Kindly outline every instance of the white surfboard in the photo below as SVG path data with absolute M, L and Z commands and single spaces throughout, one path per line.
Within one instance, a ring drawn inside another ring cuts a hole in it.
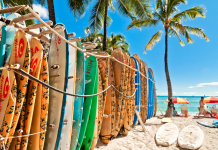
M 49 73 L 49 79 L 50 85 L 54 87 L 63 91 L 66 91 L 67 87 L 68 77 L 68 65 L 69 67 L 68 60 L 68 45 L 62 40 L 57 36 L 54 34 L 52 34 L 48 61 Z M 49 101 L 48 120 L 48 124 L 45 141 L 44 149 L 49 150 L 56 150 L 58 149 L 60 140 L 63 123 L 62 121 L 64 116 L 62 114 L 64 113 L 64 109 L 61 108 L 65 105 L 64 101 L 66 101 L 66 95 L 57 92 L 53 90 L 49 90 Z M 67 38 L 66 30 L 58 32 L 60 35 Z M 56 24 L 54 28 L 63 27 L 65 26 L 62 24 Z
M 183 130 L 179 133 L 178 142 L 178 143 L 181 148 L 190 149 L 198 149 L 202 145 L 204 138 L 204 134 L 202 130 L 197 126 L 193 125 L 190 125 L 186 127 L 182 129 Z
M 74 97 L 72 96 L 67 96 L 67 104 L 66 104 L 64 120 L 63 127 L 62 131 L 61 136 L 60 144 L 58 149 L 60 150 L 64 150 L 64 149 L 68 150 L 70 147 L 71 140 L 72 126 L 73 120 L 74 102 Z M 75 88 L 76 66 L 77 50 L 73 47 L 69 45 L 69 71 L 68 86 L 67 93 L 71 93 L 75 94 Z M 73 44 L 76 45 L 75 41 Z
M 163 125 L 162 125 L 158 130 L 156 134 L 156 141 L 158 145 L 166 146 L 170 146 L 171 145 L 175 142 L 176 142 L 177 138 L 178 138 L 179 130 L 177 126 L 175 124 L 171 123 L 167 123 Z

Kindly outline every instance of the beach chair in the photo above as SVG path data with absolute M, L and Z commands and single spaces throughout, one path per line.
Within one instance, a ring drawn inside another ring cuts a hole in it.
M 213 108 L 214 107 L 209 107 L 210 111 L 211 111 L 211 115 L 214 117 L 215 117 L 218 111 Z
M 217 111 L 218 111 L 218 104 L 214 105 L 213 104 L 213 108 Z
M 192 116 L 189 114 L 188 113 L 188 107 L 185 105 L 181 105 L 181 114 L 178 115 L 181 116 L 185 116 L 185 110 L 187 112 L 188 116 Z

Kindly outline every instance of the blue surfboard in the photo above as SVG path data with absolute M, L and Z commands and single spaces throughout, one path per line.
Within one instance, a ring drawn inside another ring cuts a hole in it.
M 151 73 L 149 69 L 148 72 L 148 77 L 150 78 L 148 82 L 149 84 L 149 88 L 148 103 L 148 115 L 147 119 L 150 119 L 152 117 L 153 113 L 154 98 L 154 86 L 152 80 L 153 82 L 153 78 Z
M 137 110 L 139 113 L 140 115 L 141 106 L 140 108 L 141 104 L 141 85 L 140 74 L 137 70 L 135 73 L 136 74 L 135 79 L 135 88 L 137 89 L 135 95 L 135 106 L 137 106 Z M 133 57 L 129 57 L 132 58 L 134 60 L 135 64 L 135 69 L 139 70 L 140 67 L 139 66 L 138 61 Z M 134 124 L 135 126 L 138 122 L 138 119 L 135 113 L 134 118 L 133 126 Z
M 4 24 L 1 29 L 1 33 L 0 38 L 1 36 L 0 47 L 0 67 L 4 66 L 5 58 L 5 51 L 6 43 L 5 45 L 6 35 L 6 29 L 5 31 L 6 26 Z M 4 7 L 3 0 L 1 0 L 1 8 L 0 9 L 4 9 Z M 2 72 L 0 69 L 0 74 Z M 5 16 L 3 13 L 2 16 Z
M 14 40 L 16 32 L 16 28 L 12 25 L 8 26 L 6 26 L 6 62 L 8 62 L 10 57 L 11 52 Z M 8 18 L 11 20 L 18 17 L 18 14 L 16 13 L 11 16 Z
M 73 118 L 74 122 L 72 128 L 72 132 L 71 141 L 70 150 L 75 150 L 77 145 L 78 140 L 80 131 L 82 118 L 83 110 L 84 97 L 75 97 L 74 102 L 74 109 Z M 77 53 L 77 57 L 76 78 L 80 79 L 78 80 L 76 80 L 75 93 L 76 94 L 80 95 L 84 95 L 85 91 L 85 60 L 84 53 L 78 50 Z M 81 42 L 77 42 L 77 46 L 83 49 Z

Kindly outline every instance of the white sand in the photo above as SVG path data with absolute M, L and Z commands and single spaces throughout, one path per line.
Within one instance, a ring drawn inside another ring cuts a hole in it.
M 155 135 L 158 129 L 162 124 L 160 119 L 156 117 L 151 118 L 153 119 L 146 120 L 148 121 L 144 124 L 147 131 L 146 135 L 142 129 L 143 128 L 139 125 L 135 126 L 129 133 L 128 136 L 124 136 L 120 135 L 116 138 L 111 141 L 108 145 L 103 144 L 100 139 L 95 149 L 96 150 L 141 150 L 139 149 L 148 150 L 182 150 L 178 145 L 176 141 L 172 146 L 166 147 L 158 146 L 155 141 Z M 196 120 L 208 122 L 213 123 L 211 122 L 215 119 L 213 118 L 200 118 L 196 119 L 191 116 L 187 118 L 183 117 L 175 117 L 171 118 L 173 123 L 177 125 L 180 131 L 185 127 L 191 124 L 199 126 L 203 131 L 204 133 L 204 140 L 203 144 L 199 150 L 218 150 L 218 128 L 212 128 L 204 127 L 200 125 L 196 122 Z

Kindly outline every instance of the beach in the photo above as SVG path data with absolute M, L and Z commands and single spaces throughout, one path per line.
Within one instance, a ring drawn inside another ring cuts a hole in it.
M 141 125 L 138 125 L 133 128 L 129 132 L 128 136 L 124 136 L 120 135 L 116 138 L 114 139 L 107 145 L 103 144 L 100 139 L 95 149 L 96 150 L 148 150 L 184 150 L 178 146 L 177 142 L 176 142 L 172 145 L 168 147 L 166 147 L 158 146 L 155 141 L 155 135 L 158 129 L 162 124 L 160 119 L 158 118 L 158 114 L 157 117 L 154 117 L 148 120 L 147 121 L 144 125 L 146 129 L 146 133 L 143 132 Z M 172 117 L 171 119 L 173 124 L 174 123 L 178 127 L 180 132 L 184 127 L 185 127 L 189 125 L 195 125 L 199 127 L 203 130 L 204 134 L 204 140 L 203 145 L 198 149 L 201 150 L 216 150 L 217 148 L 218 134 L 218 128 L 212 128 L 204 127 L 200 125 L 196 122 L 198 120 L 212 123 L 213 118 L 197 118 L 197 119 L 192 116 L 187 117 L 189 118 L 181 117 Z

